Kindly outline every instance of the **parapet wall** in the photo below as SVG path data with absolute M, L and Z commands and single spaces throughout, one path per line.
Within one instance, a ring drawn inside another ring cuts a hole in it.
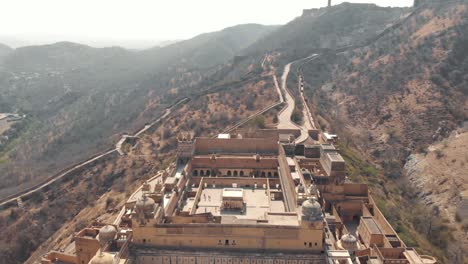
M 150 251 L 145 248 L 140 251 L 136 248 L 137 263 L 146 264 L 154 263 L 167 264 L 204 263 L 233 263 L 256 264 L 274 263 L 277 264 L 300 264 L 304 263 L 315 264 L 321 264 L 326 263 L 325 257 L 321 254 L 309 254 L 305 255 L 297 254 L 279 254 L 257 253 L 237 253 L 230 252 L 228 256 L 224 252 L 212 251 L 200 251 L 196 252 L 190 251 L 178 251 L 156 250 Z
M 272 154 L 276 155 L 278 152 L 278 144 L 277 140 L 269 138 L 245 138 L 241 139 L 237 138 L 229 139 L 207 138 L 196 138 L 194 146 L 194 150 L 195 154 L 202 155 L 217 153 L 224 153 L 237 154 L 241 153 L 243 154 L 248 153 L 257 154 Z

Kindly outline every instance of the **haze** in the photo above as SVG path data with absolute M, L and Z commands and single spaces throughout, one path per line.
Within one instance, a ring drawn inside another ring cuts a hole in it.
M 180 0 L 161 1 L 149 0 L 126 1 L 120 0 L 82 0 L 78 1 L 50 0 L 37 1 L 33 0 L 8 0 L 2 2 L 2 11 L 0 17 L 0 42 L 13 47 L 51 43 L 61 41 L 71 41 L 98 47 L 119 45 L 124 47 L 137 49 L 151 47 L 164 41 L 186 39 L 202 33 L 214 31 L 234 25 L 248 23 L 271 24 L 284 24 L 301 14 L 302 9 L 307 8 L 321 7 L 326 5 L 327 0 L 296 0 L 292 1 L 250 0 L 223 1 L 215 0 L 202 0 L 198 1 Z M 351 2 L 361 3 L 370 2 L 375 3 L 381 6 L 408 6 L 412 5 L 413 0 L 356 0 Z M 335 0 L 333 4 L 344 2 Z

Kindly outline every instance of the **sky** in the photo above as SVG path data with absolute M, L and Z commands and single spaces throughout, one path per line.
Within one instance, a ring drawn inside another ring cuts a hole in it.
M 98 47 L 118 45 L 130 48 L 144 48 L 153 46 L 162 41 L 187 39 L 202 33 L 216 31 L 231 26 L 247 23 L 256 23 L 270 25 L 285 24 L 301 14 L 303 9 L 324 7 L 328 0 L 173 0 L 23 0 L 0 0 L 0 42 L 14 47 L 50 43 L 61 41 L 71 41 Z M 346 2 L 366 3 L 371 2 L 383 6 L 408 6 L 412 5 L 413 0 L 349 0 Z M 332 0 L 333 5 L 346 1 Z

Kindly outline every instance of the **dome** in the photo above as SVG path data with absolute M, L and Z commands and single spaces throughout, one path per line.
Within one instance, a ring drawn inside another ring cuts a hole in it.
M 301 183 L 298 187 L 298 193 L 305 193 L 305 189 L 303 185 Z
M 110 225 L 106 225 L 100 229 L 99 232 L 99 241 L 104 243 L 108 243 L 108 242 L 113 240 L 115 237 L 117 233 L 117 229 L 114 226 Z
M 114 257 L 110 254 L 105 252 L 103 253 L 99 253 L 93 257 L 89 263 L 92 264 L 113 264 L 114 260 Z
M 143 197 L 138 198 L 136 204 L 136 209 L 137 211 L 148 212 L 152 212 L 155 206 L 155 202 L 153 199 L 146 196 L 141 196 Z
M 356 237 L 350 234 L 346 234 L 341 237 L 341 241 L 344 243 L 351 244 L 358 242 L 357 241 Z
M 317 201 L 316 198 L 313 197 L 303 202 L 302 207 L 302 218 L 303 220 L 312 221 L 319 221 L 323 220 L 323 216 L 321 206 Z
M 350 234 L 346 234 L 342 236 L 339 242 L 340 242 L 342 248 L 348 250 L 356 250 L 357 248 L 357 244 L 356 246 L 357 240 L 358 239 L 354 236 Z

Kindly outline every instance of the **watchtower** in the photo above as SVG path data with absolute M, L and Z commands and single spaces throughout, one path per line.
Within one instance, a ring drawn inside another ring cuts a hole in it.
M 178 140 L 177 153 L 177 157 L 179 161 L 185 161 L 191 158 L 193 154 L 193 144 L 192 135 L 188 133 L 182 133 L 184 134 L 180 134 L 177 138 Z

